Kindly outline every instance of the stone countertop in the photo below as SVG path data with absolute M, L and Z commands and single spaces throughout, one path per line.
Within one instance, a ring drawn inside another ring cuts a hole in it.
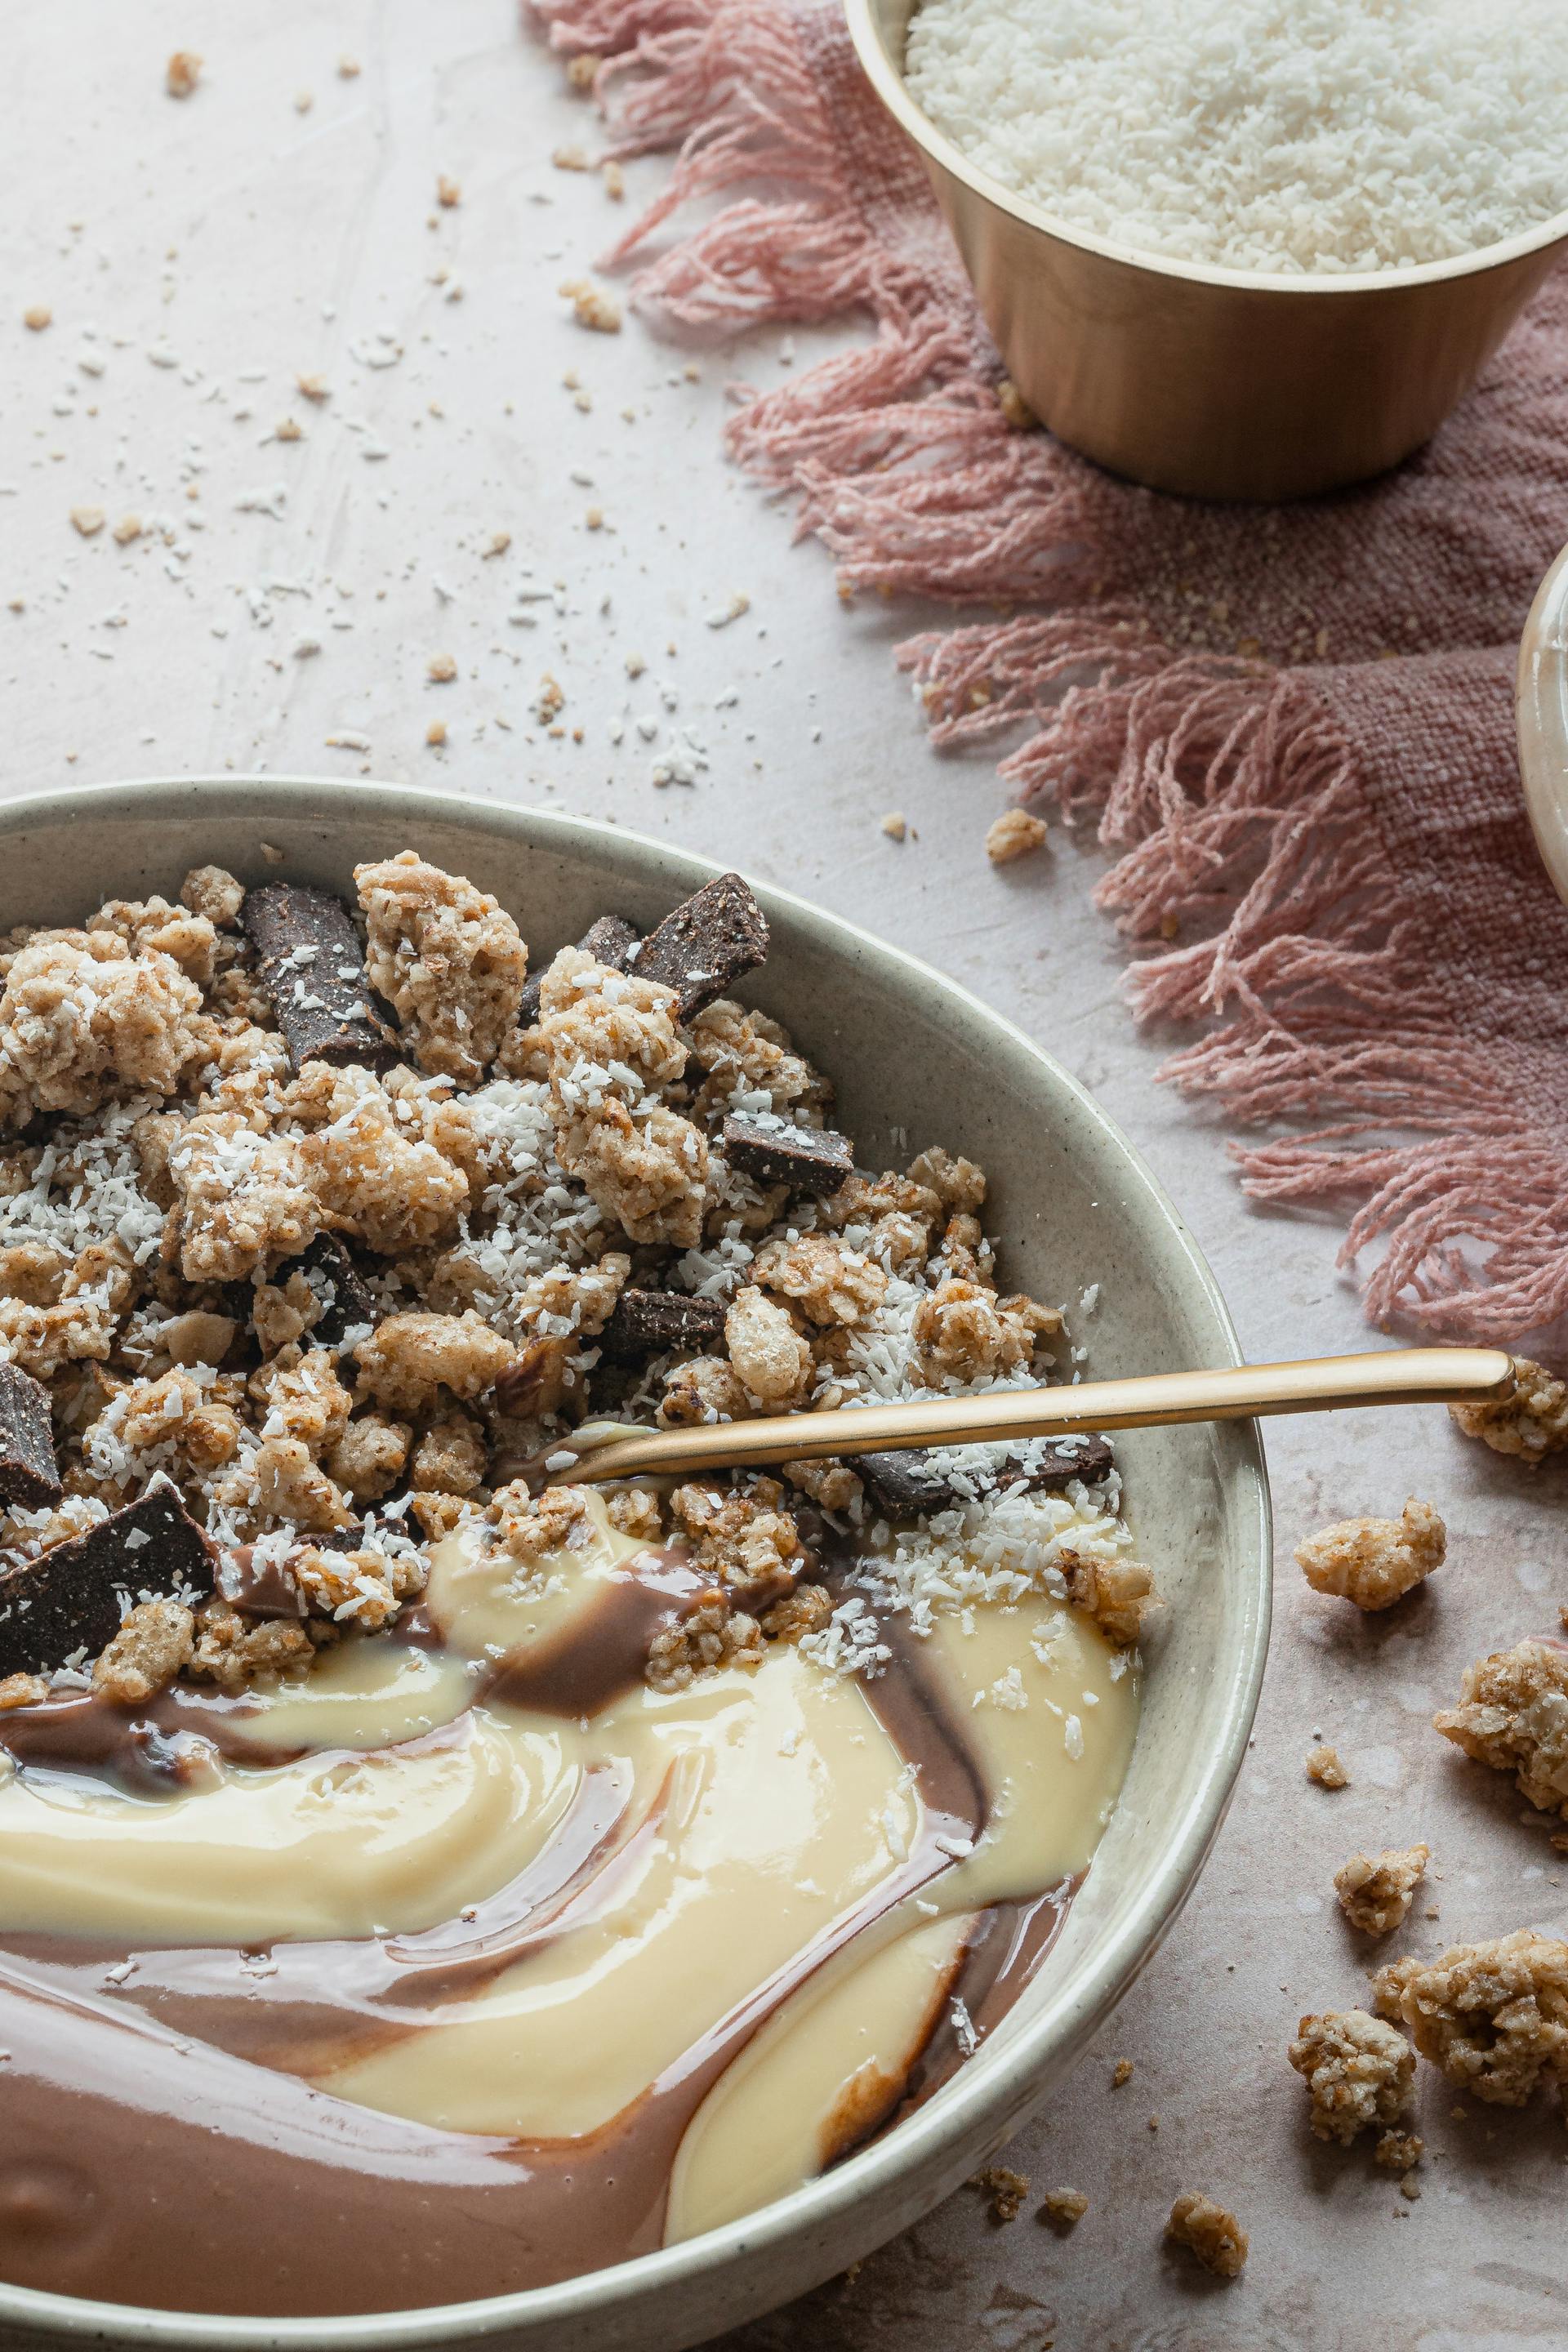
M 921 615 L 837 604 L 826 560 L 721 459 L 728 383 L 814 358 L 835 335 L 752 338 L 721 352 L 583 331 L 556 289 L 583 271 L 660 174 L 639 163 L 618 206 L 596 175 L 552 167 L 558 146 L 594 145 L 594 122 L 502 0 L 52 1 L 11 23 L 0 266 L 0 649 L 7 793 L 140 774 L 265 771 L 387 777 L 570 809 L 665 835 L 802 892 L 947 969 L 1054 1049 L 1145 1151 L 1208 1253 L 1253 1355 L 1344 1350 L 1365 1338 L 1331 1225 L 1254 1213 L 1228 1173 L 1223 1137 L 1155 1084 L 1160 1050 L 1129 1026 L 1114 938 L 1088 903 L 1097 856 L 1066 840 L 1000 875 L 987 868 L 981 838 L 1004 798 L 989 765 L 933 756 L 889 649 Z M 1395 1950 L 1568 1920 L 1565 1865 L 1501 1780 L 1460 1762 L 1427 1725 L 1474 1654 L 1552 1623 L 1563 1592 L 1562 1470 L 1531 1477 L 1458 1438 L 1439 1412 L 1274 1424 L 1268 1437 L 1283 1563 L 1273 1657 L 1251 1760 L 1212 1860 L 1183 1918 L 1097 2045 L 1008 2157 L 1037 2192 L 1022 2219 L 998 2229 L 967 2191 L 846 2279 L 731 2339 L 731 2352 L 1178 2347 L 1408 2352 L 1568 2342 L 1562 2231 L 1568 2141 L 1555 2115 L 1477 2109 L 1422 2066 L 1420 2201 L 1352 2155 L 1319 2148 L 1283 2053 L 1300 2011 L 1355 2001 L 1367 1957 L 1337 1916 L 1330 1874 L 1352 1849 L 1427 1840 L 1434 1871 Z M 1431 1588 L 1379 1621 L 1308 1592 L 1289 1548 L 1324 1518 L 1397 1507 L 1416 1491 L 1447 1514 L 1451 1562 Z M 1173 2194 L 1191 2187 L 1235 2205 L 1253 2240 L 1245 2280 L 1222 2287 L 1162 2254 L 1159 2231 Z M 1308 1785 L 1301 1759 L 1319 1731 L 1342 1749 L 1352 1784 L 1336 1795 Z M 1068 2239 L 1032 2218 L 1039 2193 L 1069 2182 L 1091 2202 Z M 172 47 L 205 57 L 201 87 L 181 104 L 163 86 Z M 565 698 L 554 733 L 532 715 L 547 673 Z

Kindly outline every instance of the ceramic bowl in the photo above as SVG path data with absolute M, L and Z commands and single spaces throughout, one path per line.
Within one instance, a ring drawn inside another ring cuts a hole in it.
M 1533 603 L 1522 635 L 1517 680 L 1519 749 L 1526 803 L 1541 855 L 1558 894 L 1568 903 L 1568 549 L 1564 549 L 1549 571 Z
M 1082 230 L 1002 184 L 944 136 L 911 97 L 902 78 L 906 37 L 918 0 L 845 0 L 849 34 L 873 89 L 920 154 L 1011 378 L 1035 413 L 1058 437 L 1114 471 L 1159 489 L 1221 499 L 1277 500 L 1339 488 L 1384 471 L 1426 441 L 1457 404 L 1568 242 L 1568 214 L 1559 214 L 1509 239 L 1437 262 L 1342 274 L 1289 275 L 1214 266 L 1149 253 Z
M 0 2341 L 13 2349 L 78 2343 L 393 2352 L 395 2347 L 520 2346 L 535 2352 L 676 2352 L 803 2293 L 917 2220 L 952 2191 L 1037 2107 L 1159 1945 L 1199 1874 L 1243 1759 L 1267 1649 L 1270 1558 L 1268 1489 L 1256 1428 L 1241 1425 L 1142 1432 L 1120 1440 L 1132 1526 L 1172 1606 L 1147 1674 L 1144 1713 L 1124 1794 L 1063 1935 L 1034 1984 L 953 2081 L 894 2131 L 797 2192 L 709 2235 L 563 2284 L 462 2305 L 315 2320 L 191 2316 L 94 2304 L 0 2285 Z M 936 972 L 785 892 L 762 888 L 774 948 L 751 994 L 838 1081 L 840 1115 L 868 1165 L 900 1164 L 930 1141 L 946 1140 L 988 1170 L 1005 1280 L 1066 1301 L 1100 1284 L 1099 1307 L 1076 1331 L 1098 1376 L 1235 1363 L 1237 1339 L 1212 1276 L 1157 1181 L 1083 1089 L 1039 1046 Z M 541 958 L 610 908 L 647 925 L 717 870 L 703 861 L 602 824 L 384 785 L 227 778 L 116 785 L 0 806 L 1 922 L 79 920 L 106 896 L 173 895 L 192 865 L 220 862 L 247 881 L 287 877 L 349 890 L 353 863 L 413 847 L 498 894 Z

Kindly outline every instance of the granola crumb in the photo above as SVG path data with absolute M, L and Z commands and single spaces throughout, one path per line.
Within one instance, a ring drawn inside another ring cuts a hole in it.
M 141 517 L 134 513 L 127 513 L 113 526 L 112 536 L 116 543 L 122 546 L 132 543 L 142 536 L 143 524 Z
M 1134 2078 L 1134 2063 L 1124 2056 L 1116 2062 L 1112 2075 L 1112 2085 L 1115 2089 L 1123 2087 Z
M 1027 2177 L 1005 2167 L 988 2167 L 971 2178 L 970 2184 L 987 2199 L 991 2221 L 997 2225 L 1009 2224 L 1016 2220 L 1028 2196 L 1030 2184 Z
M 481 552 L 482 560 L 492 560 L 504 555 L 511 545 L 511 533 L 504 530 L 497 530 L 491 533 Z
M 357 78 L 361 72 L 362 68 L 359 59 L 353 56 L 345 54 L 339 58 L 336 68 L 339 78 L 346 80 Z
M 462 202 L 461 184 L 445 173 L 437 175 L 436 185 L 438 205 L 445 209 L 457 208 Z
M 274 437 L 278 442 L 291 443 L 300 441 L 303 436 L 303 428 L 298 421 L 291 416 L 284 416 L 274 428 Z
M 1142 1562 L 1122 1559 L 1096 1559 L 1063 1551 L 1058 1563 L 1068 1582 L 1068 1599 L 1093 1620 L 1109 1640 L 1121 1649 L 1136 1645 L 1149 1614 L 1162 1605 L 1155 1591 L 1152 1571 Z
M 1072 2187 L 1065 2186 L 1047 2192 L 1038 2210 L 1037 2218 L 1041 2222 L 1053 2225 L 1065 2234 L 1074 2229 L 1089 2209 L 1089 2200 L 1084 2193 Z
M 456 657 L 449 653 L 438 653 L 429 656 L 426 667 L 427 676 L 431 683 L 448 683 L 454 681 L 458 674 Z
M 1016 430 L 1028 430 L 1037 425 L 1038 419 L 1011 379 L 1004 376 L 996 386 L 997 404 L 1007 424 Z
M 47 329 L 52 323 L 53 316 L 52 310 L 47 305 L 35 304 L 23 310 L 23 323 L 32 332 L 40 332 Z
M 880 828 L 883 834 L 894 841 L 901 843 L 907 839 L 909 829 L 907 820 L 901 813 L 889 812 L 883 815 L 880 821 Z
M 1406 1850 L 1385 1849 L 1374 1858 L 1357 1852 L 1334 1874 L 1334 1884 L 1342 1912 L 1353 1928 L 1370 1936 L 1383 1937 L 1400 1926 L 1407 1916 L 1415 1890 L 1425 1872 L 1431 1850 L 1423 1843 Z
M 1336 1749 L 1328 1744 L 1318 1744 L 1310 1750 L 1305 1760 L 1305 1770 L 1309 1779 L 1324 1789 L 1338 1790 L 1349 1785 L 1350 1776 Z
M 312 110 L 314 103 L 313 93 L 306 89 L 297 92 L 293 102 L 296 111 L 302 115 Z
M 650 1688 L 659 1694 L 674 1694 L 688 1689 L 700 1674 L 729 1667 L 751 1668 L 760 1664 L 764 1651 L 758 1622 L 744 1612 L 732 1609 L 723 1597 L 716 1597 L 690 1612 L 679 1625 L 657 1635 L 651 1646 L 644 1675 Z
M 625 175 L 621 165 L 615 158 L 609 158 L 603 163 L 601 174 L 606 195 L 614 201 L 619 202 L 624 199 L 626 187 Z
M 1373 2150 L 1373 2162 L 1382 2169 L 1406 2175 L 1418 2164 L 1425 2151 L 1425 2142 L 1419 2135 L 1389 2129 L 1382 2133 Z
M 569 87 L 580 93 L 591 90 L 603 60 L 597 53 L 584 51 L 572 57 L 566 64 L 566 77 Z
M 303 397 L 318 404 L 325 403 L 330 397 L 330 386 L 327 380 L 321 373 L 298 373 L 296 380 L 297 387 Z
M 1391 1606 L 1442 1565 L 1446 1555 L 1446 1527 L 1431 1504 L 1410 1497 L 1398 1521 L 1371 1517 L 1332 1524 L 1298 1547 L 1295 1555 L 1310 1586 L 1320 1592 L 1347 1599 L 1364 1611 L 1376 1612 Z
M 93 1689 L 114 1705 L 140 1705 L 171 1682 L 189 1661 L 193 1653 L 195 1620 L 191 1610 L 170 1599 L 146 1601 L 130 1611 L 118 1633 L 102 1651 L 92 1668 Z
M 1012 863 L 1038 850 L 1047 839 L 1048 828 L 1046 821 L 1019 808 L 1012 808 L 1000 814 L 990 826 L 985 836 L 986 852 L 991 863 L 999 866 Z
M 49 1695 L 49 1684 L 43 1676 L 17 1672 L 0 1680 L 0 1713 L 8 1712 L 42 1703 Z
M 194 93 L 199 83 L 203 63 L 201 56 L 193 51 L 182 49 L 173 53 L 168 59 L 166 69 L 166 89 L 169 95 L 177 100 L 184 100 Z
M 1450 1414 L 1461 1431 L 1500 1454 L 1525 1460 L 1536 1467 L 1545 1456 L 1568 1447 L 1568 1382 L 1530 1359 L 1515 1359 L 1516 1387 L 1510 1395 L 1501 1400 L 1449 1406 Z
M 1166 2239 L 1188 2248 L 1204 2267 L 1218 2277 L 1234 2278 L 1241 2273 L 1247 2259 L 1248 2239 L 1234 2214 L 1202 2194 L 1187 2192 L 1174 2200 L 1165 2229 Z
M 1434 1717 L 1434 1727 L 1474 1760 L 1498 1770 L 1513 1771 L 1520 1794 L 1541 1811 L 1568 1819 L 1568 1651 L 1556 1643 L 1531 1638 L 1470 1665 L 1463 1675 L 1460 1705 Z
M 566 698 L 563 689 L 551 672 L 542 674 L 534 701 L 535 713 L 542 724 L 549 725 L 556 719 L 564 707 Z
M 585 173 L 594 168 L 586 152 L 580 144 L 563 143 L 553 149 L 551 159 L 552 165 L 559 170 Z
M 558 289 L 559 295 L 572 301 L 576 323 L 584 329 L 602 333 L 615 333 L 620 331 L 622 320 L 620 306 L 606 291 L 587 279 L 574 278 L 562 282 Z
M 1345 2011 L 1305 2015 L 1300 2020 L 1297 2037 L 1289 2046 L 1289 2063 L 1305 2080 L 1310 2095 L 1310 2127 L 1315 2137 L 1348 2147 L 1363 2128 L 1392 2125 L 1408 2105 L 1414 2081 L 1415 2058 L 1403 2034 L 1393 2025 L 1357 2007 Z
M 70 523 L 81 537 L 90 538 L 103 530 L 106 520 L 105 510 L 100 506 L 83 505 L 71 509 L 69 516 Z
M 425 740 L 427 746 L 434 748 L 444 746 L 447 740 L 447 729 L 445 721 L 435 719 L 430 722 L 426 730 Z
M 1373 1979 L 1380 2013 L 1408 2027 L 1419 2053 L 1439 2066 L 1450 2083 L 1489 2103 L 1522 2107 L 1543 2083 L 1555 2083 L 1561 2095 L 1568 2095 L 1568 1941 L 1522 1928 L 1500 1939 L 1451 1947 L 1436 1962 L 1412 1956 L 1387 1965 Z

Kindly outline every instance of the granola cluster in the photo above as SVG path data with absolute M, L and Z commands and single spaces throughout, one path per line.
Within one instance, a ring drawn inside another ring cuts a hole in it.
M 1374 1612 L 1390 1607 L 1443 1564 L 1447 1537 L 1444 1522 L 1431 1504 L 1411 1497 L 1398 1520 L 1371 1517 L 1337 1522 L 1299 1546 L 1295 1555 L 1309 1584 L 1316 1591 L 1349 1600 L 1364 1611 Z
M 1303 2016 L 1289 2050 L 1289 2063 L 1303 2078 L 1310 2095 L 1310 2125 L 1315 2137 L 1350 2146 L 1363 2129 L 1392 2126 L 1409 2104 L 1414 2083 L 1415 2059 L 1404 2034 L 1380 2018 L 1358 2009 Z
M 1406 1850 L 1384 1850 L 1374 1858 L 1357 1852 L 1335 1873 L 1334 1883 L 1341 1908 L 1350 1926 L 1369 1936 L 1385 1936 L 1402 1924 L 1408 1914 L 1415 1890 L 1424 1875 L 1430 1851 L 1424 1843 Z
M 1529 1638 L 1508 1651 L 1496 1653 L 1465 1670 L 1460 1706 L 1435 1716 L 1435 1727 L 1472 1759 L 1500 1770 L 1513 1771 L 1520 1792 L 1539 1810 L 1568 1818 L 1568 1645 L 1553 1641 Z
M 1373 1980 L 1378 2011 L 1407 2027 L 1419 2053 L 1439 2067 L 1451 2084 L 1493 2104 L 1521 2107 L 1546 2083 L 1568 2096 L 1568 1944 L 1562 1939 L 1523 1928 L 1496 1940 L 1451 1947 L 1435 1962 L 1408 1957 L 1383 1968 Z
M 1453 1404 L 1448 1410 L 1462 1431 L 1500 1454 L 1520 1458 L 1537 1467 L 1547 1455 L 1568 1447 L 1568 1381 L 1551 1373 L 1546 1368 L 1528 1359 L 1515 1359 L 1515 1388 L 1507 1398 L 1470 1404 Z
M 160 1480 L 174 1490 L 217 1570 L 211 1588 L 125 1579 L 121 1630 L 0 1681 L 8 1706 L 76 1678 L 131 1706 L 180 1675 L 231 1688 L 309 1658 L 348 1628 L 383 1628 L 424 1588 L 430 1541 L 467 1522 L 528 1568 L 584 1534 L 580 1492 L 533 1493 L 518 1478 L 589 1415 L 687 1424 L 1043 1379 L 1063 1321 L 1057 1308 L 1000 1288 L 981 1220 L 987 1183 L 977 1165 L 934 1146 L 902 1168 L 862 1171 L 830 1123 L 834 1090 L 778 1024 L 727 992 L 766 952 L 766 921 L 737 876 L 707 886 L 646 938 L 613 915 L 531 973 L 528 946 L 494 897 L 410 852 L 356 867 L 357 909 L 302 884 L 245 885 L 212 865 L 188 874 L 177 899 L 111 900 L 79 929 L 15 931 L 0 946 L 0 1363 L 39 1385 L 58 1477 L 40 1501 L 0 1485 L 0 1652 L 7 1581 L 129 1511 Z M 707 1579 L 700 1606 L 658 1634 L 647 1671 L 658 1690 L 794 1642 L 828 1669 L 859 1672 L 885 1661 L 876 1611 L 900 1609 L 925 1632 L 934 1594 L 1013 1602 L 1030 1591 L 1077 1605 L 1127 1647 L 1153 1598 L 1149 1570 L 1127 1557 L 1110 1459 L 1036 1448 L 1010 1465 L 981 1447 L 922 1459 L 907 1495 L 858 1462 L 791 1462 L 782 1475 L 612 1495 L 611 1519 L 639 1541 L 679 1544 Z M 863 1589 L 835 1591 L 823 1579 L 831 1535 L 869 1564 Z M 292 1612 L 250 1599 L 268 1578 L 293 1596 Z

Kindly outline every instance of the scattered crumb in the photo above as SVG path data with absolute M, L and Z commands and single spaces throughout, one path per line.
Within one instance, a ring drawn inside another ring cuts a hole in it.
M 296 111 L 302 115 L 310 112 L 313 109 L 314 100 L 312 92 L 302 89 L 297 93 L 293 101 Z
M 298 421 L 291 417 L 285 417 L 276 425 L 274 437 L 280 442 L 297 442 L 303 438 L 303 429 Z
M 1435 1962 L 1411 1956 L 1384 1967 L 1373 1980 L 1380 2013 L 1402 2021 L 1411 2032 L 1420 2054 L 1439 2066 L 1451 2083 L 1484 2100 L 1507 2106 L 1523 2106 L 1544 2081 L 1568 2095 L 1568 1942 L 1525 1928 L 1492 1941 L 1451 1947 Z
M 112 536 L 117 543 L 123 546 L 133 542 L 142 535 L 143 526 L 141 517 L 134 513 L 127 513 L 113 526 Z
M 1399 1520 L 1368 1517 L 1336 1522 L 1298 1547 L 1295 1556 L 1310 1585 L 1320 1592 L 1347 1599 L 1364 1611 L 1380 1611 L 1392 1605 L 1443 1564 L 1446 1554 L 1446 1525 L 1431 1504 L 1410 1497 Z
M 563 688 L 552 674 L 546 672 L 541 680 L 534 703 L 535 713 L 542 724 L 549 724 L 556 719 L 564 706 L 566 698 Z
M 166 70 L 166 88 L 169 95 L 178 100 L 184 100 L 194 93 L 199 82 L 203 60 L 199 54 L 187 50 L 177 50 L 169 57 Z
M 573 302 L 576 322 L 585 329 L 603 333 L 615 333 L 620 331 L 622 320 L 620 307 L 608 293 L 584 278 L 563 280 L 557 289 L 560 294 Z
M 458 676 L 458 665 L 455 657 L 449 653 L 441 653 L 430 656 L 427 665 L 427 677 L 432 683 L 447 683 L 454 681 Z
M 1406 1850 L 1385 1849 L 1374 1858 L 1357 1852 L 1335 1873 L 1334 1885 L 1342 1910 L 1352 1927 L 1370 1936 L 1384 1936 L 1399 1927 L 1407 1916 L 1415 1889 L 1424 1874 L 1431 1850 L 1423 1843 Z
M 997 404 L 1007 424 L 1019 431 L 1030 429 L 1037 425 L 1038 419 L 1010 378 L 1003 377 L 996 388 Z
M 564 171 L 587 172 L 593 168 L 590 160 L 583 147 L 574 144 L 562 144 L 553 151 L 551 159 L 554 167 Z
M 1505 1400 L 1449 1407 L 1451 1416 L 1461 1430 L 1499 1453 L 1521 1458 L 1537 1466 L 1545 1455 L 1568 1446 L 1568 1383 L 1531 1360 L 1515 1359 L 1516 1386 Z
M 1348 1786 L 1350 1777 L 1336 1750 L 1327 1744 L 1319 1744 L 1310 1750 L 1305 1760 L 1306 1776 L 1320 1786 L 1334 1790 Z
M 340 79 L 350 79 L 357 78 L 362 70 L 360 62 L 357 58 L 345 54 L 339 58 L 336 69 Z
M 1053 2225 L 1065 2233 L 1075 2228 L 1089 2208 L 1089 2200 L 1081 2191 L 1070 2187 L 1060 2187 L 1047 2193 L 1038 2210 L 1037 2218 L 1042 2222 Z
M 39 332 L 48 328 L 52 322 L 52 310 L 46 305 L 35 304 L 27 308 L 23 314 L 24 324 L 31 331 Z
M 909 829 L 906 818 L 901 813 L 890 812 L 883 815 L 880 821 L 880 829 L 889 838 L 900 843 L 906 840 Z
M 602 168 L 602 177 L 606 194 L 613 200 L 619 201 L 624 198 L 626 183 L 622 166 L 613 158 L 605 161 Z
M 600 507 L 595 506 L 586 509 L 584 520 L 585 528 L 591 531 L 596 531 L 604 527 L 604 512 Z
M 999 2226 L 1016 2221 L 1028 2195 L 1030 2184 L 1027 2178 L 1005 2167 L 990 2167 L 973 2176 L 970 2184 L 988 2199 L 991 2220 Z
M 481 552 L 483 561 L 497 558 L 506 553 L 511 543 L 511 534 L 505 530 L 494 531 Z
M 1117 2088 L 1123 2087 L 1132 2080 L 1134 2072 L 1133 2062 L 1124 2057 L 1116 2062 L 1112 2076 L 1112 2087 Z
M 1297 2038 L 1289 2044 L 1289 2062 L 1307 2084 L 1310 2096 L 1310 2127 L 1316 2137 L 1348 2147 L 1363 2128 L 1392 2126 L 1408 2104 L 1414 2082 L 1415 2058 L 1403 2034 L 1393 2025 L 1360 2008 L 1300 2017 Z
M 106 519 L 104 509 L 96 506 L 79 506 L 70 510 L 69 520 L 76 530 L 84 538 L 92 537 L 103 530 Z
M 1382 2169 L 1405 2174 L 1416 2167 L 1424 2153 L 1425 2142 L 1418 2135 L 1389 2129 L 1382 2133 L 1373 2151 L 1373 2161 Z
M 645 657 L 638 653 L 634 652 L 626 656 L 624 664 L 627 677 L 634 680 L 645 674 L 647 665 Z
M 750 596 L 741 590 L 731 593 L 725 605 L 710 612 L 704 616 L 706 625 L 712 630 L 721 629 L 749 612 L 751 604 Z
M 445 721 L 437 719 L 431 721 L 426 730 L 426 744 L 432 747 L 439 747 L 446 744 L 447 738 L 447 730 Z
M 298 389 L 304 397 L 317 404 L 324 403 L 330 396 L 330 387 L 325 377 L 319 373 L 301 373 L 297 376 Z
M 593 88 L 602 59 L 596 53 L 584 51 L 574 56 L 567 62 L 566 74 L 569 86 L 579 92 L 588 91 Z
M 1201 2194 L 1188 2192 L 1175 2199 L 1164 2231 L 1167 2240 L 1188 2247 L 1204 2267 L 1219 2277 L 1237 2277 L 1242 2273 L 1247 2258 L 1248 2238 L 1233 2214 Z
M 1046 840 L 1048 829 L 1045 821 L 1018 808 L 1004 811 L 993 823 L 984 836 L 986 852 L 991 863 L 999 866 L 1014 862 L 1037 850 Z
M 462 198 L 461 184 L 445 174 L 438 174 L 437 180 L 437 194 L 438 204 L 444 208 L 455 208 L 460 205 Z

